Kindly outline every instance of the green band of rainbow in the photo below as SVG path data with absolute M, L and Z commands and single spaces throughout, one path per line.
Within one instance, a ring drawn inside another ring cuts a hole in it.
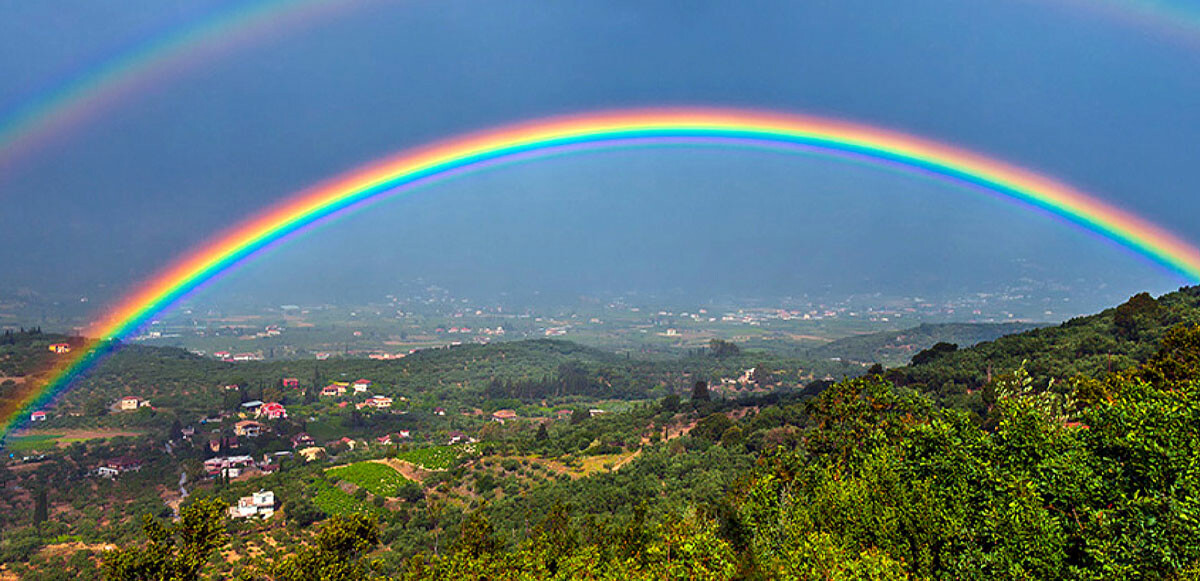
M 91 333 L 105 339 L 65 361 L 15 409 L 3 410 L 5 435 L 30 411 L 45 404 L 96 363 L 114 344 L 106 340 L 127 338 L 155 316 L 204 283 L 243 262 L 267 246 L 322 219 L 418 184 L 439 180 L 475 168 L 567 150 L 659 143 L 720 143 L 757 144 L 766 147 L 823 151 L 900 167 L 990 192 L 1057 216 L 1115 242 L 1194 281 L 1200 280 L 1200 250 L 1153 224 L 1052 179 L 957 148 L 878 128 L 822 118 L 728 109 L 665 109 L 621 111 L 573 116 L 516 125 L 448 141 L 428 148 L 403 152 L 297 194 L 280 205 L 214 239 L 164 271 L 121 302 Z

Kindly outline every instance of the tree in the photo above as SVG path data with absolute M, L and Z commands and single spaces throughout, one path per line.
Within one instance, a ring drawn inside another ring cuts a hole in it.
M 33 515 L 33 522 L 36 526 L 48 521 L 48 508 L 47 487 L 44 484 L 37 489 L 35 496 L 35 505 Z
M 495 536 L 493 528 L 481 509 L 476 511 L 471 513 L 462 526 L 459 537 L 455 543 L 454 550 L 475 557 L 496 552 L 500 546 Z
M 674 412 L 678 410 L 681 402 L 680 395 L 672 393 L 665 396 L 660 400 L 660 404 L 659 406 L 660 410 L 667 412 Z
M 102 397 L 90 397 L 84 404 L 84 412 L 86 416 L 93 417 L 100 417 L 106 415 L 109 410 L 107 402 Z
M 143 548 L 132 547 L 112 551 L 104 560 L 104 571 L 107 579 L 125 581 L 157 580 L 192 581 L 199 579 L 201 570 L 212 554 L 226 542 L 224 527 L 225 504 L 217 498 L 198 498 L 180 509 L 179 523 L 165 524 L 149 515 L 144 515 L 143 530 L 149 541 Z
M 720 440 L 722 436 L 726 431 L 734 426 L 733 422 L 723 413 L 713 413 L 698 422 L 689 434 L 693 437 L 704 439 L 713 442 Z
M 733 357 L 740 354 L 740 349 L 735 343 L 718 339 L 712 339 L 709 343 L 710 353 L 717 358 Z
M 379 543 L 379 534 L 375 521 L 360 512 L 348 515 L 332 517 L 317 535 L 315 546 L 303 548 L 294 555 L 281 561 L 271 568 L 271 573 L 276 581 L 355 581 L 368 578 L 368 569 L 360 559 L 361 555 Z
M 946 354 L 956 352 L 959 345 L 945 342 L 938 342 L 931 347 L 921 351 L 912 357 L 912 366 L 919 366 L 930 362 Z
M 577 425 L 581 423 L 591 415 L 586 411 L 582 409 L 578 409 L 573 410 L 570 421 L 570 425 Z
M 538 429 L 534 439 L 538 442 L 546 442 L 549 438 L 548 432 L 545 423 L 540 423 Z
M 295 499 L 285 504 L 284 508 L 288 521 L 292 524 L 302 528 L 327 517 L 327 514 L 310 501 L 302 496 L 297 495 Z
M 705 402 L 710 401 L 710 396 L 708 386 L 706 381 L 701 380 L 694 383 L 691 398 L 693 402 Z

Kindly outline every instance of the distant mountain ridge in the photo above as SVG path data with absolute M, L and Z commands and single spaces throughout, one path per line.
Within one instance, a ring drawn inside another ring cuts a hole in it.
M 980 343 L 994 340 L 1004 336 L 1028 331 L 1050 325 L 1046 323 L 1013 322 L 1009 323 L 960 323 L 926 324 L 898 331 L 887 331 L 846 337 L 809 350 L 806 355 L 811 358 L 827 359 L 833 358 L 866 363 L 878 363 L 888 366 L 904 365 L 908 363 L 913 355 L 939 342 L 952 343 L 964 348 Z

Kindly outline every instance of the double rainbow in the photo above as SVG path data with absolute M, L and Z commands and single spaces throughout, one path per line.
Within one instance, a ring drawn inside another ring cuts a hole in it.
M 0 172 L 23 156 L 43 146 L 55 136 L 76 128 L 130 94 L 147 89 L 165 77 L 174 74 L 189 63 L 211 54 L 218 54 L 269 35 L 272 31 L 286 29 L 317 21 L 318 17 L 352 5 L 354 0 L 256 0 L 236 3 L 227 9 L 148 39 L 110 58 L 33 99 L 0 119 Z
M 1193 281 L 1200 280 L 1200 250 L 1156 225 L 1052 179 L 951 146 L 869 126 L 816 117 L 742 110 L 678 109 L 632 110 L 579 115 L 508 126 L 400 153 L 294 195 L 281 204 L 214 239 L 165 270 L 120 303 L 88 333 L 102 339 L 64 361 L 34 391 L 16 405 L 0 411 L 4 420 L 0 436 L 5 435 L 30 411 L 44 405 L 69 386 L 72 380 L 96 364 L 117 340 L 130 337 L 157 315 L 209 280 L 242 263 L 269 245 L 280 243 L 313 224 L 391 194 L 411 191 L 414 187 L 491 166 L 580 151 L 654 145 L 708 145 L 763 148 L 833 155 L 899 168 L 991 193 L 1046 212 L 1113 241 Z

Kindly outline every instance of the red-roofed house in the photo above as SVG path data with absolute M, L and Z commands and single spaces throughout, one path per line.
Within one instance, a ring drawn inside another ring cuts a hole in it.
M 334 383 L 323 388 L 320 394 L 322 396 L 338 396 L 345 395 L 347 386 Z
M 300 388 L 300 382 L 298 378 L 282 378 L 282 386 L 285 388 Z
M 393 402 L 392 398 L 383 396 L 373 396 L 364 402 L 368 405 L 377 409 L 390 408 Z
M 492 415 L 493 420 L 503 424 L 505 421 L 516 419 L 517 415 L 515 411 L 507 409 L 503 409 L 495 412 Z
M 365 379 L 360 379 L 353 382 L 354 393 L 364 393 L 369 390 L 372 385 L 372 381 Z
M 39 411 L 41 410 L 32 412 L 31 417 L 31 421 L 44 421 L 47 419 L 47 415 L 45 411 Z
M 261 417 L 265 416 L 266 418 L 274 420 L 288 418 L 286 408 L 282 404 L 275 402 L 270 402 L 264 404 L 258 408 L 256 416 Z
M 107 461 L 98 468 L 98 473 L 104 477 L 114 478 L 124 473 L 136 471 L 140 471 L 141 465 L 141 461 L 130 456 L 121 456 Z
M 69 353 L 71 349 L 70 345 L 66 343 L 56 343 L 48 346 L 48 350 L 57 354 Z

